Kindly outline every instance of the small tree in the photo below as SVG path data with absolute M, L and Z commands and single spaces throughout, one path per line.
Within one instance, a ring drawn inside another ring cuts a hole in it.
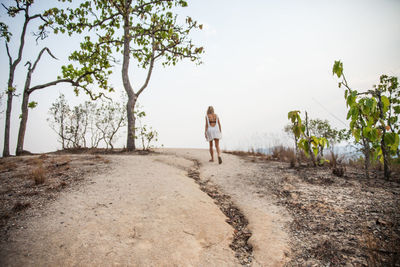
M 66 136 L 66 140 L 68 141 L 68 147 L 71 148 L 82 148 L 85 142 L 85 136 L 86 134 L 84 125 L 85 115 L 84 117 L 85 110 L 84 110 L 82 105 L 78 105 L 73 107 L 70 112 L 68 118 L 65 132 Z
M 287 128 L 288 130 L 290 129 L 293 135 L 295 143 L 295 147 L 296 155 L 299 165 L 300 165 L 299 149 L 298 145 L 298 141 L 304 132 L 305 131 L 305 127 L 302 123 L 300 115 L 300 111 L 296 110 L 297 111 L 290 111 L 288 114 L 288 119 L 291 120 L 292 125 L 291 123 Z
M 59 142 L 61 143 L 63 149 L 67 148 L 66 128 L 68 118 L 71 110 L 68 104 L 65 99 L 65 97 L 62 93 L 58 98 L 55 103 L 53 103 L 49 110 L 49 113 L 50 117 L 46 120 L 49 122 L 50 126 L 57 134 L 59 138 Z
M 297 139 L 297 144 L 298 148 L 303 150 L 306 156 L 309 157 L 313 166 L 317 165 L 316 157 L 321 156 L 319 163 L 325 162 L 321 154 L 321 147 L 322 149 L 326 146 L 329 146 L 328 140 L 324 137 L 317 137 L 310 134 L 310 132 L 307 112 L 305 112 L 306 116 L 305 120 L 305 124 L 302 124 L 302 121 L 300 117 L 300 111 L 296 110 L 297 111 L 289 111 L 288 116 L 292 123 L 292 129 L 293 133 Z M 299 161 L 299 156 L 297 160 Z
M 384 165 L 384 175 L 386 179 L 390 179 L 390 156 L 398 152 L 399 148 L 399 133 L 392 124 L 398 123 L 398 115 L 400 111 L 399 102 L 396 98 L 399 94 L 399 86 L 397 78 L 384 75 L 380 76 L 380 83 L 373 88 L 375 89 L 360 93 L 358 91 L 351 89 L 343 73 L 343 63 L 339 61 L 335 61 L 333 68 L 333 74 L 340 78 L 339 87 L 345 86 L 345 96 L 346 104 L 349 109 L 346 119 L 350 119 L 350 128 L 357 143 L 361 140 L 364 147 L 366 166 L 365 164 L 367 178 L 368 176 L 369 153 L 371 146 L 374 157 L 379 159 Z
M 315 119 L 311 119 L 309 125 L 310 130 L 310 134 L 315 136 L 319 138 L 323 137 L 327 139 L 329 146 L 331 150 L 332 151 L 335 144 L 341 143 L 341 142 L 349 139 L 349 134 L 348 130 L 344 129 L 338 130 L 330 125 L 329 121 L 327 120 Z M 323 156 L 323 153 L 324 147 L 319 146 L 321 156 Z
M 126 125 L 126 119 L 125 110 L 118 102 L 107 101 L 99 105 L 91 101 L 87 101 L 71 108 L 66 101 L 62 93 L 49 110 L 50 117 L 48 119 L 50 126 L 58 135 L 63 149 L 70 148 L 87 148 L 90 140 L 90 144 L 92 148 L 97 148 L 102 140 L 108 148 L 113 149 L 113 143 L 116 139 L 119 130 Z
M 158 132 L 154 130 L 153 129 L 153 128 L 148 126 L 142 122 L 142 119 L 146 116 L 145 112 L 141 110 L 142 108 L 138 103 L 136 107 L 136 112 L 135 116 L 138 120 L 139 128 L 138 126 L 135 130 L 138 134 L 136 138 L 141 140 L 142 148 L 144 150 L 149 150 L 152 146 L 151 147 L 151 142 L 153 141 L 157 142 L 158 140 Z
M 102 104 L 99 108 L 96 109 L 96 128 L 100 131 L 101 135 L 101 139 L 105 142 L 107 150 L 109 146 L 113 150 L 113 142 L 119 129 L 126 126 L 126 109 L 119 103 L 110 101 L 106 101 L 108 102 Z
M 97 116 L 96 116 L 98 108 L 97 103 L 94 101 L 85 101 L 83 105 L 84 105 L 84 109 L 85 111 L 84 116 L 85 128 L 87 129 L 85 137 L 85 144 L 84 142 L 85 147 L 88 147 L 89 142 L 86 141 L 87 137 L 90 141 L 90 147 L 92 148 L 96 148 L 100 145 L 99 144 L 102 139 L 102 135 L 96 125 L 97 120 Z

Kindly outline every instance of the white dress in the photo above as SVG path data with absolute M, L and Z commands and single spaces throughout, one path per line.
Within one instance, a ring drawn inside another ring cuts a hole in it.
M 209 122 L 208 116 L 206 116 L 207 124 L 208 125 L 207 132 L 207 138 L 206 138 L 208 142 L 209 142 L 215 139 L 221 139 L 222 137 L 222 135 L 219 129 L 218 122 L 218 116 L 216 116 L 216 121 L 215 126 L 211 126 Z

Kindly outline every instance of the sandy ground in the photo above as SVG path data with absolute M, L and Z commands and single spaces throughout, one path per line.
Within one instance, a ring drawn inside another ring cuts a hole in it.
M 107 156 L 111 161 L 111 167 L 107 172 L 86 178 L 86 182 L 75 190 L 62 193 L 57 200 L 28 220 L 21 223 L 22 227 L 12 233 L 7 244 L 0 244 L 0 265 L 5 266 L 128 266 L 236 266 L 240 265 L 229 245 L 232 240 L 233 228 L 225 222 L 226 218 L 209 196 L 200 190 L 198 185 L 191 179 L 187 177 L 187 170 L 193 166 L 193 159 L 200 162 L 200 179 L 209 179 L 229 195 L 249 220 L 249 228 L 253 234 L 249 241 L 254 247 L 253 266 L 281 266 L 286 262 L 287 235 L 283 227 L 290 218 L 285 211 L 275 205 L 273 199 L 257 193 L 258 189 L 251 181 L 256 169 L 249 163 L 235 156 L 223 154 L 223 164 L 209 163 L 207 150 L 160 149 L 161 154 L 152 154 L 147 156 L 131 155 L 119 155 Z
M 190 159 L 196 159 L 201 163 L 200 172 L 200 176 L 202 180 L 209 180 L 218 186 L 223 192 L 231 197 L 236 206 L 240 208 L 243 213 L 249 221 L 249 229 L 253 232 L 249 242 L 253 247 L 253 266 L 282 266 L 287 262 L 290 249 L 288 245 L 289 238 L 285 227 L 291 218 L 284 208 L 277 206 L 275 198 L 259 191 L 262 190 L 256 180 L 261 176 L 270 175 L 267 173 L 260 173 L 259 168 L 254 164 L 239 157 L 228 154 L 222 154 L 223 162 L 220 166 L 215 162 L 208 162 L 210 156 L 207 150 L 168 149 L 163 152 Z

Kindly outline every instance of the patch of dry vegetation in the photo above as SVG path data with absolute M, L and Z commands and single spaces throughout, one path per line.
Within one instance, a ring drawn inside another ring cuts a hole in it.
M 291 260 L 287 266 L 344 266 L 348 264 L 354 266 L 400 266 L 400 180 L 399 173 L 393 168 L 393 179 L 389 181 L 384 180 L 382 171 L 377 170 L 371 171 L 371 179 L 366 179 L 361 165 L 352 166 L 343 164 L 337 156 L 333 155 L 335 162 L 317 167 L 311 167 L 304 165 L 291 169 L 290 159 L 284 162 L 276 160 L 268 161 L 270 157 L 264 155 L 260 157 L 251 153 L 242 152 L 238 153 L 233 152 L 242 156 L 249 161 L 259 164 L 261 176 L 253 181 L 260 190 L 259 194 L 274 194 L 280 204 L 286 207 L 293 219 L 289 226 L 291 238 Z M 332 173 L 335 169 L 344 168 L 343 174 L 337 176 Z M 279 151 L 273 158 L 283 158 Z
M 43 184 L 45 182 L 46 176 L 46 171 L 41 164 L 31 171 L 31 175 L 36 185 Z
M 46 203 L 53 199 L 55 199 L 60 191 L 75 185 L 84 178 L 86 174 L 105 170 L 107 165 L 110 161 L 105 157 L 97 155 L 89 155 L 41 154 L 43 155 L 0 158 L 0 236 L 6 239 L 8 230 L 18 226 L 18 221 L 32 213 L 37 209 L 43 208 Z
M 14 170 L 17 166 L 18 165 L 14 162 L 9 160 L 2 160 L 4 161 L 0 161 L 0 172 L 6 172 Z

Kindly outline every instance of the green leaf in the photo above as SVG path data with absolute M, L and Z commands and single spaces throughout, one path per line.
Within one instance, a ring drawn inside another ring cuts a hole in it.
M 28 107 L 29 108 L 33 109 L 34 108 L 38 105 L 38 102 L 32 101 L 33 102 L 29 102 Z
M 360 138 L 361 134 L 360 135 L 361 130 L 359 129 L 354 129 L 353 128 L 352 133 L 357 142 L 361 139 Z
M 370 136 L 371 128 L 369 127 L 365 127 L 364 129 L 363 127 L 362 133 L 364 137 L 369 138 L 370 138 Z
M 384 112 L 388 111 L 390 104 L 390 103 L 389 99 L 385 96 L 383 96 L 385 95 L 381 96 L 381 100 L 383 105 L 383 108 Z
M 395 144 L 397 134 L 395 133 L 386 133 L 384 137 L 385 144 L 389 145 L 390 146 L 394 144 Z
M 318 150 L 319 151 L 318 147 L 313 147 L 312 149 L 315 156 L 319 155 L 318 154 Z
M 343 63 L 340 61 L 335 61 L 333 66 L 333 70 L 332 70 L 334 75 L 336 74 L 339 79 L 342 75 L 343 71 Z

